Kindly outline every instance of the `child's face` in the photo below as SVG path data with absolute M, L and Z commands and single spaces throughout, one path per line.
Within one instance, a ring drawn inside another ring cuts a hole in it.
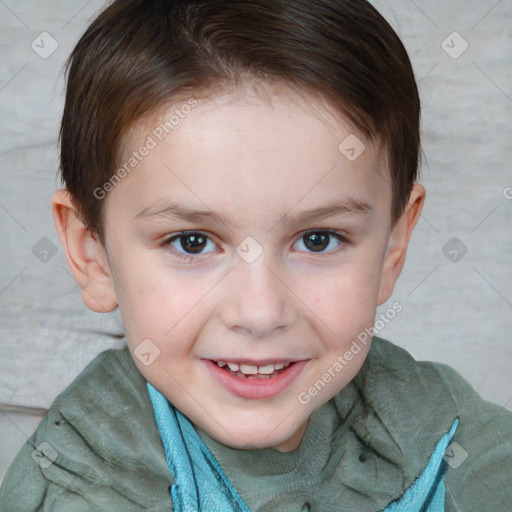
M 237 448 L 274 446 L 283 452 L 295 448 L 301 440 L 310 414 L 348 384 L 359 370 L 370 347 L 360 343 L 360 352 L 340 366 L 336 365 L 364 329 L 373 326 L 377 305 L 387 300 L 396 276 L 385 279 L 387 250 L 391 232 L 391 190 L 383 156 L 371 143 L 355 161 L 351 161 L 337 148 L 353 131 L 349 126 L 314 113 L 288 93 L 270 103 L 249 94 L 202 100 L 162 142 L 152 133 L 170 114 L 125 138 L 126 159 L 148 142 L 148 134 L 157 145 L 105 199 L 105 228 L 108 268 L 134 360 L 142 374 L 201 429 L 223 444 Z M 294 363 L 268 378 L 243 377 L 218 366 L 217 361 L 267 367 L 261 371 L 272 371 L 271 363 Z M 330 207 L 335 203 L 343 206 L 337 214 L 312 217 L 303 212 Z M 187 219 L 172 215 L 171 205 L 186 213 Z M 320 379 L 323 385 L 318 393 L 307 391 Z M 140 343 L 148 355 L 138 359 Z M 339 233 L 342 239 L 324 233 L 327 229 Z M 178 238 L 182 231 L 193 232 Z

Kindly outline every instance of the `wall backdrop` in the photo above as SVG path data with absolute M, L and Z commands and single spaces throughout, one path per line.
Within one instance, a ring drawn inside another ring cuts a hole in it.
M 426 205 L 411 242 L 405 267 L 391 300 L 379 309 L 379 334 L 410 351 L 415 358 L 445 362 L 459 371 L 482 396 L 512 411 L 512 0 L 388 0 L 373 2 L 402 37 L 412 59 L 423 103 L 423 142 L 426 159 L 421 180 L 427 191 Z M 59 184 L 56 177 L 58 166 L 57 138 L 64 97 L 63 63 L 89 23 L 105 3 L 101 0 L 0 0 L 0 231 L 0 479 L 20 447 L 34 431 L 42 415 L 56 397 L 99 352 L 124 343 L 112 336 L 123 332 L 118 314 L 95 314 L 86 309 L 61 250 L 50 212 L 50 197 Z M 396 300 L 404 307 L 391 321 L 385 313 Z

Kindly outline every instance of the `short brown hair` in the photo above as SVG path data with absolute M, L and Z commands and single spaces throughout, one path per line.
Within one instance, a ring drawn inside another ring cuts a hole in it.
M 119 164 L 120 149 L 123 136 L 135 123 L 176 99 L 228 87 L 238 82 L 284 83 L 308 94 L 320 95 L 337 111 L 347 116 L 357 129 L 372 141 L 378 138 L 386 149 L 392 181 L 392 222 L 396 221 L 403 211 L 418 173 L 420 154 L 420 102 L 413 71 L 406 51 L 397 34 L 375 8 L 365 0 L 114 0 L 90 25 L 70 56 L 66 66 L 67 86 L 65 105 L 60 132 L 61 154 L 60 168 L 62 177 L 87 227 L 104 241 L 101 217 L 103 204 L 92 192 L 110 179 Z

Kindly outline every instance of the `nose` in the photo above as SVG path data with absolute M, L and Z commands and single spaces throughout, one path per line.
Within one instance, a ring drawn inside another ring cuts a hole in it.
M 268 261 L 262 256 L 250 264 L 239 258 L 234 265 L 234 270 L 230 272 L 228 285 L 229 289 L 225 294 L 225 299 L 221 305 L 220 316 L 222 321 L 227 328 L 240 334 L 244 334 L 257 339 L 265 338 L 284 333 L 289 329 L 300 315 L 298 310 L 294 293 L 287 285 L 282 270 L 268 265 Z

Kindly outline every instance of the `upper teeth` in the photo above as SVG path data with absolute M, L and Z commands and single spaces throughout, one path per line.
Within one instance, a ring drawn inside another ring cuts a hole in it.
M 262 366 L 249 365 L 236 363 L 237 362 L 226 362 L 221 360 L 216 363 L 221 368 L 227 365 L 233 372 L 241 371 L 243 373 L 247 375 L 254 375 L 258 374 L 267 375 L 274 373 L 274 371 L 282 369 L 288 366 L 291 363 L 272 363 Z

